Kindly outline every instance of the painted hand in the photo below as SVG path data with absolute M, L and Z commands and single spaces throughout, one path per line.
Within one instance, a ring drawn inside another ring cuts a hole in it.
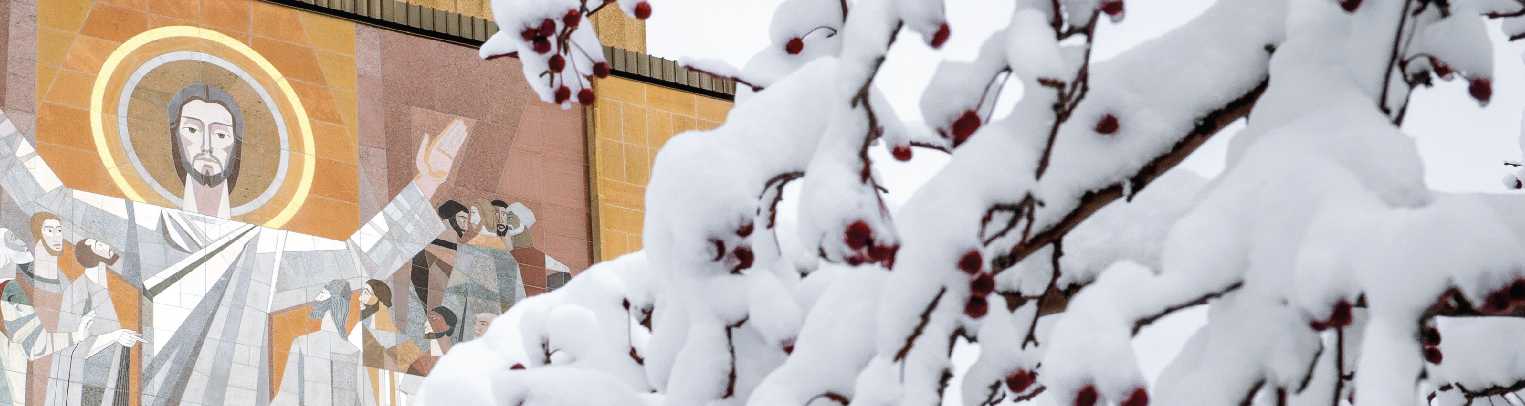
M 108 334 L 107 338 L 121 346 L 129 348 L 139 343 L 146 343 L 146 340 L 139 334 L 131 330 L 121 329 Z
M 460 149 L 468 135 L 464 121 L 457 119 L 450 124 L 443 132 L 431 139 L 430 135 L 425 134 L 416 159 L 418 174 L 415 182 L 427 197 L 432 197 L 437 188 L 445 181 L 453 165 L 457 153 Z

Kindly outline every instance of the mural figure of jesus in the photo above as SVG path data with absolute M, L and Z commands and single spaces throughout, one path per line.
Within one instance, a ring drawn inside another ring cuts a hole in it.
M 119 274 L 142 295 L 143 347 L 141 358 L 129 361 L 141 373 L 119 387 L 139 394 L 142 405 L 217 404 L 270 404 L 287 372 L 300 370 L 287 365 L 294 337 L 284 333 L 303 329 L 302 325 L 272 325 L 272 311 L 306 303 L 325 283 L 341 279 L 355 286 L 368 279 L 386 279 L 445 229 L 429 200 L 450 172 L 468 133 L 464 122 L 457 120 L 436 136 L 425 135 L 415 159 L 418 174 L 396 197 L 343 242 L 228 219 L 228 192 L 236 185 L 243 124 L 240 111 L 227 95 L 211 87 L 193 84 L 180 92 L 171 103 L 171 143 L 176 167 L 187 185 L 181 209 L 170 209 L 71 189 L 63 185 L 50 166 L 1 111 L 0 116 L 0 186 L 25 214 L 49 213 L 65 225 L 76 241 L 86 235 L 118 249 L 121 257 L 111 271 Z

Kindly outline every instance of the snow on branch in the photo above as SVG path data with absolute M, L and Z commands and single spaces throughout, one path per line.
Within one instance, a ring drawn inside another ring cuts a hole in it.
M 1060 404 L 1458 404 L 1496 398 L 1519 402 L 1525 352 L 1510 339 L 1525 332 L 1525 200 L 1515 195 L 1442 194 L 1428 189 L 1414 140 L 1399 129 L 1414 89 L 1462 77 L 1482 108 L 1492 98 L 1492 19 L 1514 40 L 1525 27 L 1525 0 L 1220 0 L 1192 21 L 1107 61 L 1090 60 L 1102 25 L 1123 21 L 1123 0 L 1017 1 L 1010 24 L 984 40 L 974 60 L 941 62 L 920 99 L 921 120 L 904 120 L 877 86 L 880 69 L 899 63 L 887 50 L 910 37 L 939 48 L 958 28 L 936 0 L 787 0 L 772 18 L 768 45 L 741 68 L 689 58 L 684 65 L 750 84 L 719 128 L 676 135 L 658 153 L 646 191 L 643 252 L 596 265 L 559 290 L 517 303 L 482 340 L 457 346 L 423 387 L 426 400 L 490 404 L 935 405 L 954 392 L 969 406 L 1046 400 Z M 515 53 L 525 59 L 526 77 L 547 102 L 568 103 L 560 88 L 587 89 L 600 61 L 577 50 L 599 48 L 583 18 L 603 7 L 570 0 L 501 1 L 493 9 L 506 33 L 483 46 L 484 57 Z M 1140 371 L 1130 340 L 1171 313 L 1206 307 L 1209 318 L 1151 386 Z M 904 161 L 915 147 L 949 152 L 949 162 L 896 211 L 887 207 L 870 149 L 878 143 Z M 1220 176 L 1207 181 L 1173 169 L 1218 133 L 1242 121 Z M 1028 89 L 1009 112 L 996 112 L 998 95 L 1013 81 Z M 980 346 L 968 369 L 954 369 L 950 353 L 963 342 Z M 620 9 L 641 18 L 651 7 L 641 0 L 619 0 Z M 1504 179 L 1509 188 L 1525 188 L 1525 171 Z M 799 211 L 793 222 L 778 219 L 791 206 Z M 785 186 L 796 181 L 799 197 L 786 197 Z

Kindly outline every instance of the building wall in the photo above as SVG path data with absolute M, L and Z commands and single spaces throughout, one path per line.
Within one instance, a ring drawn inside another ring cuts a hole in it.
M 0 306 L 10 347 L 0 348 L 0 404 L 259 405 L 292 403 L 402 405 L 450 345 L 475 339 L 495 316 L 526 296 L 544 292 L 590 265 L 593 257 L 586 118 L 580 109 L 564 110 L 536 101 L 515 59 L 480 61 L 472 48 L 390 31 L 264 1 L 242 0 L 9 0 L 0 5 L 0 51 L 8 73 L 0 83 Z M 144 340 L 91 355 L 65 343 L 50 347 L 28 333 L 79 333 L 91 340 L 117 340 L 124 329 Z M 441 177 L 438 190 L 427 196 L 418 185 Z
M 646 184 L 649 180 L 652 162 L 658 150 L 672 136 L 686 131 L 710 129 L 722 123 L 731 106 L 729 101 L 620 77 L 611 77 L 594 83 L 598 98 L 593 111 L 595 125 L 593 153 L 596 178 L 598 249 L 597 258 L 606 260 L 641 249 Z

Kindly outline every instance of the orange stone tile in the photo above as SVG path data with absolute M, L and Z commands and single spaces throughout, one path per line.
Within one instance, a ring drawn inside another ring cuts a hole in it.
M 623 144 L 624 152 L 625 173 L 627 181 L 636 184 L 644 185 L 648 183 L 651 170 L 650 163 L 647 159 L 646 147 L 643 145 Z
M 88 111 L 89 105 L 89 99 L 94 81 L 94 75 L 90 75 L 71 71 L 62 71 L 58 75 L 54 84 L 44 95 L 44 101 Z
M 204 27 L 215 29 L 236 38 L 247 38 L 252 29 L 252 2 L 247 0 L 201 0 L 201 20 Z
M 146 14 L 140 11 L 112 6 L 97 6 L 92 9 L 80 33 L 84 35 L 118 42 L 122 42 L 148 29 L 148 23 Z
M 696 96 L 698 119 L 713 122 L 725 122 L 726 116 L 732 107 L 732 103 L 724 100 L 708 97 L 700 96 Z
M 358 204 L 358 168 L 354 165 L 320 157 L 317 161 L 317 170 L 313 185 L 312 193 L 317 196 L 321 196 L 344 202 Z
M 648 126 L 645 142 L 649 145 L 655 147 L 660 147 L 673 133 L 673 114 L 663 111 L 657 111 L 653 110 L 649 115 Z
M 675 90 L 659 86 L 647 85 L 647 103 L 654 109 L 664 110 L 685 115 L 692 115 L 696 113 L 696 96 Z
M 646 96 L 645 91 L 645 85 L 639 82 L 634 81 L 622 78 L 611 77 L 595 81 L 595 91 L 598 96 L 596 103 L 600 103 L 605 100 L 618 101 L 622 102 L 644 104 Z
M 140 11 L 147 11 L 149 8 L 149 0 L 96 0 L 96 5 L 106 5 Z
M 118 46 L 119 42 L 85 36 L 79 36 L 74 39 L 64 59 L 63 68 L 80 72 L 98 72 L 106 59 Z
M 299 12 L 280 6 L 259 2 L 252 2 L 252 23 L 254 35 L 300 44 L 308 43 L 307 35 L 300 21 Z
M 632 105 L 627 105 L 621 117 L 621 129 L 622 141 L 628 143 L 640 145 L 645 145 L 649 136 L 646 130 L 647 116 L 651 115 L 647 109 L 642 108 Z
M 674 114 L 673 116 L 673 129 L 668 133 L 669 138 L 676 135 L 689 131 L 698 129 L 697 124 L 693 117 Z
M 326 88 L 300 82 L 291 82 L 291 83 L 311 119 L 342 125 L 343 121 L 337 110 L 334 100 Z
M 326 83 L 333 88 L 354 92 L 357 88 L 357 72 L 354 57 L 330 52 L 317 52 L 317 59 Z
M 89 0 L 45 0 L 37 2 L 37 23 L 39 27 L 59 29 L 76 33 L 81 27 L 87 15 L 91 4 Z
M 349 129 L 344 126 L 320 121 L 313 122 L 314 135 L 318 157 L 351 165 L 358 164 L 358 147 L 349 134 Z
M 625 182 L 606 180 L 600 180 L 598 192 L 601 204 L 606 203 L 626 208 L 644 210 L 644 186 Z
M 37 117 L 37 139 L 39 144 L 47 143 L 84 149 L 94 150 L 94 146 L 89 123 L 87 110 L 59 105 L 45 102 L 39 106 Z
M 108 195 L 120 196 L 120 192 L 116 188 L 103 168 L 99 165 L 100 159 L 93 149 L 84 149 L 48 143 L 38 143 L 37 148 L 38 152 L 49 165 L 64 184 L 72 188 Z
M 301 209 L 288 225 L 284 228 L 337 240 L 344 240 L 358 228 L 358 205 L 338 200 L 315 195 L 310 195 L 305 201 Z
M 348 56 L 353 56 L 355 51 L 355 41 L 356 37 L 354 23 L 314 13 L 300 13 L 299 19 L 310 42 L 320 49 Z
M 621 125 L 623 110 L 628 104 L 613 102 L 609 102 L 596 107 L 594 115 L 595 121 L 595 135 L 599 138 L 614 141 L 621 141 L 623 137 Z
M 251 46 L 274 64 L 285 75 L 291 79 L 305 81 L 321 85 L 326 83 L 312 48 L 279 41 L 263 37 L 256 37 L 252 42 Z
M 627 234 L 627 242 L 625 245 L 626 253 L 638 251 L 638 250 L 642 249 L 642 240 L 641 234 L 637 233 L 633 233 L 631 234 Z
M 625 180 L 625 174 L 624 151 L 621 145 L 613 141 L 605 139 L 599 139 L 595 142 L 597 174 L 601 178 L 606 178 L 616 180 Z
M 196 19 L 200 14 L 200 0 L 147 0 L 149 12 L 168 17 L 180 19 Z
M 46 95 L 51 88 L 53 82 L 60 70 L 52 67 L 38 67 L 36 73 L 36 81 L 35 94 Z
M 52 67 L 58 67 L 62 65 L 68 50 L 76 34 L 72 32 L 46 28 L 38 28 L 37 51 L 37 62 L 39 66 Z

